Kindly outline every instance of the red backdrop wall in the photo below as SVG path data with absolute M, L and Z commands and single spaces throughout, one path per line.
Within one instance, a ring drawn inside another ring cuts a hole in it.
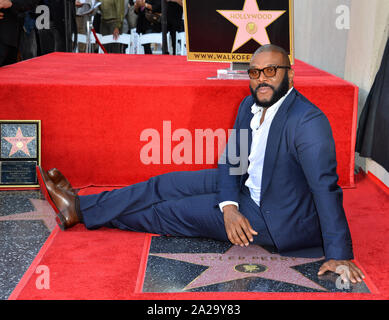
M 162 146 L 162 135 L 163 121 L 170 121 L 172 132 L 181 128 L 187 128 L 194 138 L 195 129 L 227 129 L 232 127 L 241 99 L 250 93 L 247 80 L 206 80 L 216 75 L 217 69 L 227 68 L 228 64 L 188 62 L 185 57 L 177 56 L 54 53 L 13 65 L 0 68 L 0 119 L 42 120 L 42 164 L 45 169 L 56 167 L 66 174 L 74 186 L 103 185 L 119 186 L 144 180 L 154 175 L 175 170 L 193 170 L 216 167 L 217 153 L 213 164 L 194 164 L 195 150 L 192 155 L 193 164 L 143 164 L 140 158 L 140 151 L 148 142 L 139 140 L 144 129 L 155 129 L 161 133 L 161 162 L 163 161 Z M 297 60 L 295 66 L 295 87 L 327 115 L 333 130 L 337 151 L 339 182 L 342 187 L 353 187 L 354 153 L 358 88 L 343 80 Z M 179 143 L 172 141 L 172 148 Z

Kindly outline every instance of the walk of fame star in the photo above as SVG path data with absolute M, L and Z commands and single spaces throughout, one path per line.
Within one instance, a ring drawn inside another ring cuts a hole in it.
M 223 16 L 238 28 L 233 45 L 232 52 L 235 51 L 250 40 L 253 39 L 261 45 L 271 44 L 270 42 L 266 28 L 286 12 L 285 10 L 260 10 L 256 0 L 245 0 L 245 2 L 242 10 L 217 10 L 217 12 Z
M 34 199 L 29 199 L 33 205 L 35 209 L 34 211 L 18 213 L 4 216 L 0 216 L 0 221 L 8 221 L 31 220 L 42 220 L 46 227 L 51 231 L 54 229 L 57 224 L 55 220 L 56 215 L 50 204 L 46 200 Z
M 24 136 L 20 127 L 18 127 L 16 135 L 13 137 L 3 137 L 6 141 L 12 144 L 12 147 L 8 156 L 10 157 L 14 154 L 20 150 L 21 151 L 25 153 L 26 155 L 31 156 L 27 145 L 29 143 L 35 139 L 35 137 L 26 137 Z
M 247 247 L 233 246 L 224 253 L 150 253 L 150 255 L 174 260 L 182 261 L 203 266 L 209 267 L 186 286 L 183 290 L 187 290 L 219 283 L 251 277 L 256 277 L 288 283 L 323 291 L 327 290 L 291 267 L 322 260 L 324 258 L 298 258 L 284 257 L 277 254 L 270 253 L 259 245 L 251 245 Z

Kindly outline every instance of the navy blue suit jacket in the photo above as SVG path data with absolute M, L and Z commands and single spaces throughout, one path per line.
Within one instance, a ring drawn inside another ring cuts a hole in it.
M 343 207 L 343 194 L 338 182 L 335 146 L 331 128 L 328 120 L 321 110 L 316 107 L 297 91 L 293 89 L 284 101 L 274 118 L 270 129 L 265 154 L 261 192 L 261 198 L 259 212 L 263 217 L 274 242 L 280 253 L 297 252 L 319 247 L 327 259 L 353 259 L 351 236 Z M 231 174 L 230 168 L 240 167 L 228 158 L 218 162 L 218 202 L 229 200 L 239 202 L 240 193 L 248 176 L 246 170 L 239 175 Z M 250 153 L 252 137 L 250 123 L 253 116 L 251 108 L 255 101 L 249 96 L 243 100 L 240 106 L 234 127 L 236 134 L 236 139 L 229 139 L 224 155 L 228 154 L 228 149 L 233 146 L 237 154 L 247 158 L 247 153 L 240 153 L 242 132 L 248 137 L 248 154 Z

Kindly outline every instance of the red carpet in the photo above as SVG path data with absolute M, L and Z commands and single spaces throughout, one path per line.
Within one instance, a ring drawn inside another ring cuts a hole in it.
M 88 232 L 81 224 L 65 232 L 55 230 L 9 299 L 178 299 L 182 300 L 189 299 L 296 299 L 302 300 L 307 299 L 345 299 L 349 300 L 358 299 L 389 299 L 389 245 L 387 239 L 387 235 L 389 231 L 389 194 L 367 176 L 358 176 L 356 189 L 348 189 L 344 191 L 344 203 L 353 239 L 356 262 L 364 271 L 367 276 L 366 283 L 372 293 L 261 293 L 257 292 L 191 293 L 139 293 L 142 283 L 145 264 L 144 248 L 147 248 L 148 235 L 117 230 L 103 229 Z M 38 265 L 45 265 L 49 267 L 50 273 L 50 290 L 36 289 L 36 283 L 38 275 L 33 272 Z M 91 190 L 82 190 L 86 193 Z
M 55 53 L 1 68 L 0 69 L 0 119 L 42 119 L 42 164 L 44 168 L 58 167 L 69 178 L 76 187 L 111 185 L 118 186 L 142 181 L 154 175 L 176 170 L 192 170 L 214 167 L 214 164 L 159 164 L 145 165 L 140 160 L 140 151 L 147 142 L 139 140 L 143 129 L 153 128 L 162 133 L 162 121 L 171 121 L 171 131 L 184 127 L 194 135 L 195 129 L 227 129 L 232 127 L 239 104 L 244 96 L 250 94 L 247 80 L 205 80 L 216 75 L 217 69 L 226 68 L 228 64 L 187 62 L 185 57 L 178 56 L 116 55 Z M 333 129 L 337 152 L 339 181 L 342 187 L 353 187 L 354 151 L 358 88 L 345 81 L 297 60 L 295 68 L 295 87 L 322 110 L 328 117 Z M 180 142 L 172 141 L 172 148 Z M 191 157 L 194 163 L 195 151 Z

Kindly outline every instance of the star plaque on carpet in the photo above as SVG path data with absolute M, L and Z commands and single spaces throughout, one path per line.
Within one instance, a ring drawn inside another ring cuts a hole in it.
M 156 236 L 151 241 L 142 292 L 328 292 L 349 292 L 370 293 L 369 289 L 365 283 L 343 283 L 338 274 L 330 273 L 320 276 L 316 275 L 325 258 L 303 258 L 282 256 L 274 252 L 274 248 L 268 248 L 257 245 L 251 245 L 247 247 L 233 246 L 229 243 L 205 239 L 193 238 L 160 237 Z
M 41 125 L 40 120 L 0 120 L 0 187 L 6 188 L 15 187 L 38 187 L 35 169 L 37 165 L 40 165 L 41 159 Z

